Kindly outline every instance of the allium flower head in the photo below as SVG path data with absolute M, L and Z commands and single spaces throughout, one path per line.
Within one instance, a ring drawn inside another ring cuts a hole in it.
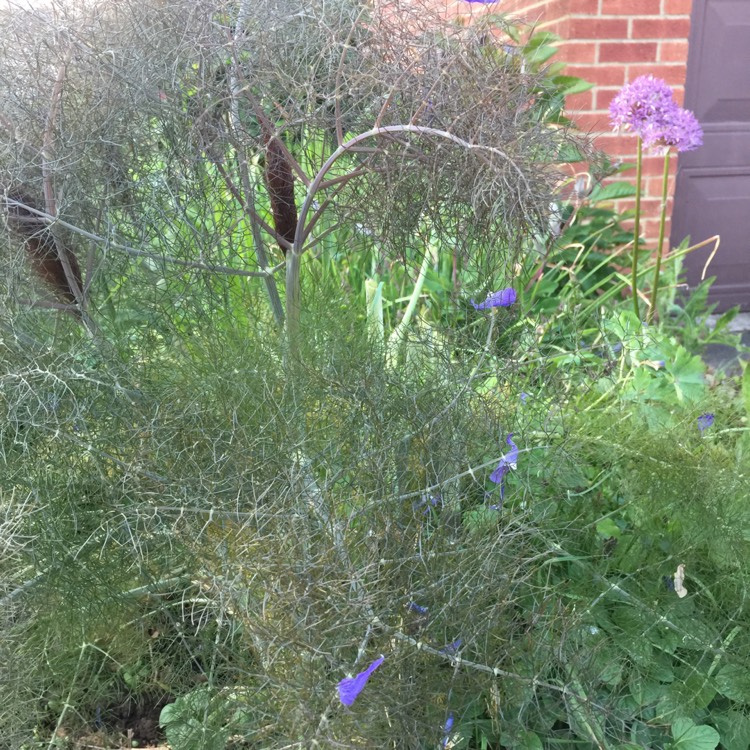
M 497 307 L 509 307 L 516 302 L 517 296 L 516 291 L 512 288 L 506 288 L 490 294 L 484 301 L 478 304 L 471 298 L 471 303 L 476 310 L 482 310 Z
M 355 677 L 345 678 L 338 683 L 338 690 L 341 703 L 347 706 L 352 706 L 354 702 L 366 685 L 371 675 L 384 661 L 384 657 L 382 656 L 377 659 L 365 670 L 359 673 Z
M 703 144 L 703 131 L 694 114 L 689 110 L 679 107 L 667 114 L 666 121 L 659 134 L 652 144 L 664 150 L 674 146 L 680 152 L 695 150 Z
M 663 80 L 648 76 L 640 76 L 631 83 L 624 86 L 611 102 L 609 109 L 612 126 L 616 130 L 625 129 L 642 138 L 645 146 L 665 152 L 671 147 L 676 147 L 679 152 L 693 150 L 702 145 L 702 129 L 692 112 L 678 106 L 674 100 L 672 90 Z
M 612 125 L 616 130 L 625 129 L 641 135 L 647 127 L 657 126 L 662 123 L 667 112 L 677 107 L 674 101 L 672 90 L 665 81 L 649 75 L 637 77 L 631 84 L 626 84 L 614 98 L 609 106 L 610 118 Z
M 714 413 L 705 413 L 697 418 L 697 425 L 699 430 L 702 435 L 704 431 L 712 426 L 714 422 Z

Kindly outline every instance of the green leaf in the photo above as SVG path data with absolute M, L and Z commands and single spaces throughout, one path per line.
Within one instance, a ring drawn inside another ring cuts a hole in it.
M 713 727 L 705 725 L 698 726 L 690 719 L 677 719 L 672 726 L 672 735 L 675 741 L 673 748 L 681 750 L 714 750 L 721 739 L 719 734 Z
M 676 350 L 673 362 L 666 361 L 665 368 L 674 378 L 674 386 L 678 401 L 686 400 L 691 401 L 698 400 L 703 396 L 705 389 L 705 382 L 704 378 L 705 366 L 700 357 L 691 355 L 684 347 L 680 346 Z
M 727 664 L 721 668 L 715 677 L 715 683 L 718 691 L 726 697 L 736 702 L 750 704 L 750 672 L 745 668 L 735 664 Z
M 521 750 L 543 750 L 543 745 L 541 740 L 536 733 L 529 731 L 523 731 L 518 738 L 518 744 L 515 746 Z
M 635 195 L 636 189 L 632 183 L 627 181 L 618 181 L 604 185 L 599 185 L 591 192 L 590 199 L 592 203 L 600 201 L 611 200 L 616 200 L 622 198 L 631 197 Z
M 551 80 L 555 85 L 561 88 L 562 92 L 566 96 L 590 90 L 595 85 L 577 76 L 563 75 L 557 75 Z
M 730 711 L 725 714 L 719 714 L 711 717 L 713 721 L 720 733 L 722 746 L 727 750 L 747 750 L 750 746 L 750 717 L 738 711 Z
M 611 517 L 609 517 L 599 521 L 596 525 L 596 529 L 597 533 L 606 539 L 613 537 L 619 539 L 622 533 L 621 529 Z

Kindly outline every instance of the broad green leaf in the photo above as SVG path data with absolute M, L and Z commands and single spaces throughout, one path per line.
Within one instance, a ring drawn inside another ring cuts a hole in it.
M 713 727 L 705 725 L 697 725 L 690 719 L 677 719 L 672 726 L 672 735 L 675 741 L 673 748 L 681 750 L 714 750 L 720 741 L 720 735 Z
M 558 75 L 553 78 L 553 83 L 561 88 L 564 95 L 570 95 L 583 92 L 591 89 L 595 85 L 583 79 L 575 76 L 563 75 Z
M 739 711 L 728 711 L 730 712 L 715 715 L 710 718 L 720 732 L 722 745 L 725 750 L 747 750 L 750 746 L 750 717 Z
M 589 198 L 592 203 L 599 201 L 611 200 L 615 200 L 634 196 L 636 192 L 636 188 L 631 182 L 623 181 L 618 181 L 602 186 L 597 186 L 592 192 Z
M 543 745 L 541 740 L 536 733 L 529 731 L 523 731 L 518 738 L 518 744 L 515 746 L 521 750 L 543 750 Z
M 730 699 L 739 703 L 750 704 L 750 672 L 745 668 L 735 664 L 727 664 L 721 668 L 715 677 L 715 683 L 718 690 L 721 694 Z

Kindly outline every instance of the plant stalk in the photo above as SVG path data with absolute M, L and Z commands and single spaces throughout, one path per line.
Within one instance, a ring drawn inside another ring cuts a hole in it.
M 670 152 L 668 149 L 664 158 L 664 166 L 662 188 L 660 219 L 656 263 L 651 293 L 650 306 L 647 316 L 647 321 L 649 324 L 653 321 L 656 310 L 659 280 L 662 258 L 665 230 L 669 172 L 670 162 Z
M 638 260 L 640 232 L 641 193 L 642 185 L 642 139 L 638 135 L 637 144 L 636 183 L 636 196 L 633 253 L 631 277 L 631 288 L 634 310 L 637 317 L 640 317 L 638 298 L 637 294 L 638 272 Z

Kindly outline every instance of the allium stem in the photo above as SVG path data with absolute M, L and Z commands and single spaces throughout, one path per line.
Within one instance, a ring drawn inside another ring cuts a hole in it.
M 638 261 L 640 230 L 641 193 L 642 183 L 642 159 L 643 147 L 642 138 L 638 135 L 637 146 L 636 181 L 634 240 L 631 279 L 631 287 L 634 310 L 637 317 L 640 317 L 638 298 L 637 293 L 638 271 Z
M 650 307 L 647 316 L 647 322 L 652 323 L 656 310 L 657 297 L 663 248 L 665 230 L 669 172 L 670 162 L 670 150 L 667 150 L 664 159 L 664 166 L 662 187 L 661 206 L 657 255 L 651 294 Z

